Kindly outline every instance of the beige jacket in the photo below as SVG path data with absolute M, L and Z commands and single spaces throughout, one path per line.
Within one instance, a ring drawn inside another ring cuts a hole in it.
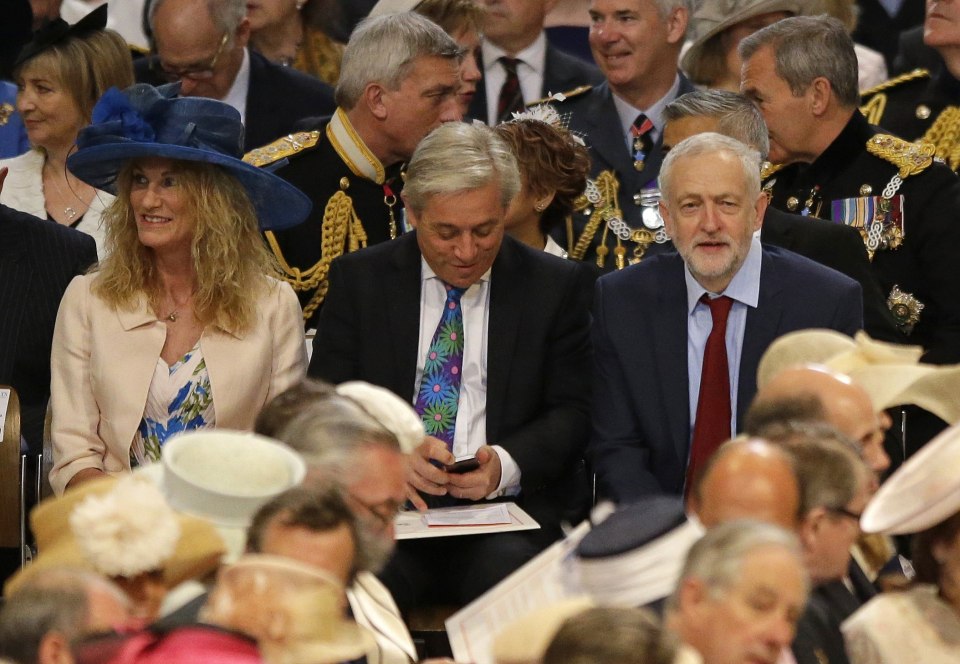
M 61 494 L 69 480 L 80 470 L 94 467 L 115 475 L 130 469 L 129 451 L 142 418 L 152 377 L 166 337 L 166 327 L 143 301 L 135 311 L 116 311 L 90 292 L 97 273 L 75 277 L 65 293 L 58 313 L 52 349 L 51 384 L 53 463 L 50 480 L 55 492 Z M 202 332 L 200 346 L 209 374 L 218 427 L 250 431 L 258 413 L 269 400 L 304 377 L 306 365 L 301 309 L 291 286 L 267 277 L 266 286 L 258 296 L 259 318 L 252 329 L 242 335 L 211 327 Z

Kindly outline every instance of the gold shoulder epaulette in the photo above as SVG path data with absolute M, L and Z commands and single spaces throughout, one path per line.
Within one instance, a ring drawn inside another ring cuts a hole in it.
M 589 85 L 583 85 L 565 92 L 559 93 L 555 93 L 541 99 L 532 102 L 526 105 L 527 107 L 554 102 L 562 102 L 572 98 L 581 96 L 591 90 L 593 86 Z
M 287 135 L 271 143 L 247 152 L 243 158 L 244 162 L 257 167 L 261 167 L 297 153 L 305 149 L 313 147 L 319 141 L 321 134 L 318 130 L 302 132 Z
M 761 166 L 761 170 L 760 174 L 761 182 L 766 180 L 773 175 L 786 166 L 786 164 L 774 164 L 768 161 L 764 161 Z
M 866 146 L 868 152 L 896 166 L 899 170 L 898 174 L 901 179 L 917 174 L 923 171 L 933 163 L 935 152 L 935 146 L 930 143 L 913 143 L 888 134 L 877 134 L 869 139 Z
M 861 92 L 861 98 L 870 96 L 897 86 L 903 83 L 923 78 L 930 78 L 930 73 L 928 69 L 918 68 L 888 80 L 880 84 Z

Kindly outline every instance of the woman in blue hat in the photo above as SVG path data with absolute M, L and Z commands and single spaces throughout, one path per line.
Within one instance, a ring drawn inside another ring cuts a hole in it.
M 80 132 L 77 151 L 67 162 L 76 178 L 118 197 L 105 213 L 107 255 L 97 270 L 73 280 L 63 298 L 54 335 L 51 388 L 53 467 L 50 477 L 55 492 L 104 473 L 116 474 L 159 459 L 167 438 L 181 431 L 212 426 L 248 431 L 262 405 L 304 376 L 306 363 L 300 306 L 291 288 L 273 277 L 277 269 L 260 236 L 259 229 L 280 229 L 300 223 L 310 211 L 309 199 L 286 181 L 241 162 L 243 130 L 238 111 L 221 102 L 198 97 L 176 98 L 177 86 L 152 87 L 140 84 L 121 92 L 111 88 L 93 110 L 93 124 Z

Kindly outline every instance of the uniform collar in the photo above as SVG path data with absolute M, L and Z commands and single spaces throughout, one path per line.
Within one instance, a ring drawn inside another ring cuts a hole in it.
M 868 123 L 859 110 L 855 110 L 841 132 L 821 155 L 810 164 L 801 168 L 801 177 L 805 184 L 809 185 L 833 180 L 837 173 L 847 166 L 856 156 L 863 152 L 868 141 L 876 132 Z
M 345 164 L 358 176 L 363 177 L 381 185 L 385 182 L 385 170 L 382 164 L 367 147 L 350 122 L 345 111 L 341 108 L 337 108 L 326 128 L 326 134 L 332 145 Z

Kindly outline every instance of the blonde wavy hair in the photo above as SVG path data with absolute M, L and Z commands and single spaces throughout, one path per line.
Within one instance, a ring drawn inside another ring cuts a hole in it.
M 194 314 L 201 323 L 236 332 L 247 331 L 256 319 L 256 295 L 268 285 L 264 275 L 277 276 L 280 268 L 260 237 L 256 213 L 245 190 L 239 182 L 220 167 L 200 162 L 175 161 L 179 190 L 195 223 L 191 250 L 196 281 L 193 303 Z M 117 197 L 104 214 L 108 255 L 100 264 L 93 292 L 115 308 L 130 310 L 136 307 L 141 297 L 145 297 L 156 312 L 161 298 L 161 288 L 152 250 L 140 242 L 130 198 L 133 170 L 136 162 L 132 160 L 123 167 L 117 179 Z

